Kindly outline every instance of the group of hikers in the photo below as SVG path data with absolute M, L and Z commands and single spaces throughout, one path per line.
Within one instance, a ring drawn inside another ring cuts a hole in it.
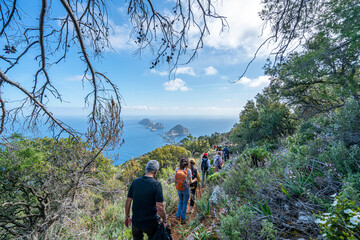
M 161 183 L 155 178 L 159 170 L 159 163 L 155 160 L 150 160 L 146 165 L 146 174 L 134 180 L 131 185 L 128 191 L 125 207 L 125 227 L 132 227 L 133 240 L 143 239 L 145 233 L 149 240 L 162 239 L 172 239 L 169 233 L 169 228 L 167 224 L 167 219 Z M 179 165 L 175 170 L 175 186 L 178 193 L 179 201 L 176 213 L 176 219 L 183 224 L 188 220 L 187 212 L 188 201 L 190 197 L 189 215 L 192 213 L 195 203 L 195 195 L 198 183 L 201 183 L 201 187 L 205 187 L 206 180 L 211 168 L 210 160 L 208 154 L 204 153 L 201 160 L 201 179 L 198 170 L 195 166 L 195 159 L 181 158 Z M 219 146 L 214 157 L 213 164 L 215 171 L 220 171 L 225 161 L 229 159 L 230 152 L 227 146 L 223 149 Z M 132 217 L 129 213 L 132 204 Z M 167 235 L 159 237 L 159 233 Z

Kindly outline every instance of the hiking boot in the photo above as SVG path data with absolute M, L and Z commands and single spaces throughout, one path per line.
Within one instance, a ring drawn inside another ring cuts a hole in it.
M 176 220 L 180 220 L 180 217 L 176 217 Z
M 189 218 L 189 216 L 186 216 L 185 219 L 181 219 L 181 224 L 186 224 L 186 223 Z

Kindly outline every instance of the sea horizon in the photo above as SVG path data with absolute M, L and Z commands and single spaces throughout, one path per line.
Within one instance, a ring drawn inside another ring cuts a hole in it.
M 234 124 L 238 122 L 238 119 L 228 117 L 210 116 L 176 116 L 172 115 L 168 116 L 163 115 L 153 116 L 148 116 L 123 116 L 122 118 L 124 125 L 121 138 L 122 137 L 126 143 L 111 151 L 105 151 L 104 155 L 112 159 L 115 165 L 119 165 L 133 158 L 136 158 L 152 151 L 159 147 L 169 144 L 162 136 L 173 127 L 179 124 L 189 129 L 192 136 L 196 137 L 208 135 L 208 136 L 215 132 L 222 133 L 230 131 Z M 64 122 L 78 131 L 84 133 L 87 128 L 87 118 L 78 116 L 72 117 L 67 116 L 62 118 Z M 152 131 L 139 123 L 143 118 L 147 118 L 155 122 L 158 122 L 163 124 L 165 128 L 156 131 Z M 43 127 L 38 137 L 44 137 L 50 135 L 50 132 L 44 127 Z M 188 135 L 176 137 L 177 143 Z M 37 136 L 34 134 L 29 134 L 25 132 L 24 136 Z M 22 132 L 20 129 L 12 131 L 14 133 Z

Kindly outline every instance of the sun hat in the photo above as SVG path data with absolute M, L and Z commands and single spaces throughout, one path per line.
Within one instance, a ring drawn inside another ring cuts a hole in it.
M 191 158 L 190 161 L 190 163 L 195 164 L 195 159 Z

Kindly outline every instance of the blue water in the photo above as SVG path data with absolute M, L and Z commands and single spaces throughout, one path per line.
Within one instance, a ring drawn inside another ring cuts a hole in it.
M 233 126 L 236 122 L 236 119 L 204 119 L 196 118 L 192 119 L 188 118 L 151 118 L 152 121 L 161 123 L 164 125 L 165 129 L 155 131 L 151 131 L 144 126 L 137 123 L 143 118 L 131 118 L 123 119 L 124 121 L 123 138 L 125 139 L 125 143 L 116 151 L 118 155 L 115 161 L 115 165 L 120 164 L 128 160 L 142 155 L 167 144 L 162 137 L 165 133 L 178 124 L 180 124 L 189 129 L 191 134 L 196 137 L 205 135 L 209 135 L 212 133 L 217 132 L 221 133 L 230 131 Z M 181 138 L 176 138 L 179 142 L 184 136 Z
M 115 165 L 119 165 L 131 159 L 142 155 L 169 143 L 164 140 L 163 135 L 172 128 L 178 124 L 180 124 L 189 129 L 191 134 L 196 137 L 206 135 L 210 135 L 215 132 L 221 133 L 230 131 L 233 126 L 238 120 L 226 118 L 225 119 L 215 118 L 195 118 L 183 117 L 179 118 L 171 117 L 166 117 L 148 118 L 155 122 L 159 122 L 163 124 L 165 128 L 161 130 L 151 131 L 142 125 L 137 123 L 145 117 L 123 117 L 124 127 L 122 136 L 126 142 L 124 144 L 110 152 L 105 152 L 105 155 L 113 159 Z M 75 129 L 81 132 L 85 132 L 87 126 L 85 118 L 62 118 L 62 120 Z M 49 132 L 42 132 L 40 136 L 52 136 Z M 185 136 L 176 139 L 178 143 Z

